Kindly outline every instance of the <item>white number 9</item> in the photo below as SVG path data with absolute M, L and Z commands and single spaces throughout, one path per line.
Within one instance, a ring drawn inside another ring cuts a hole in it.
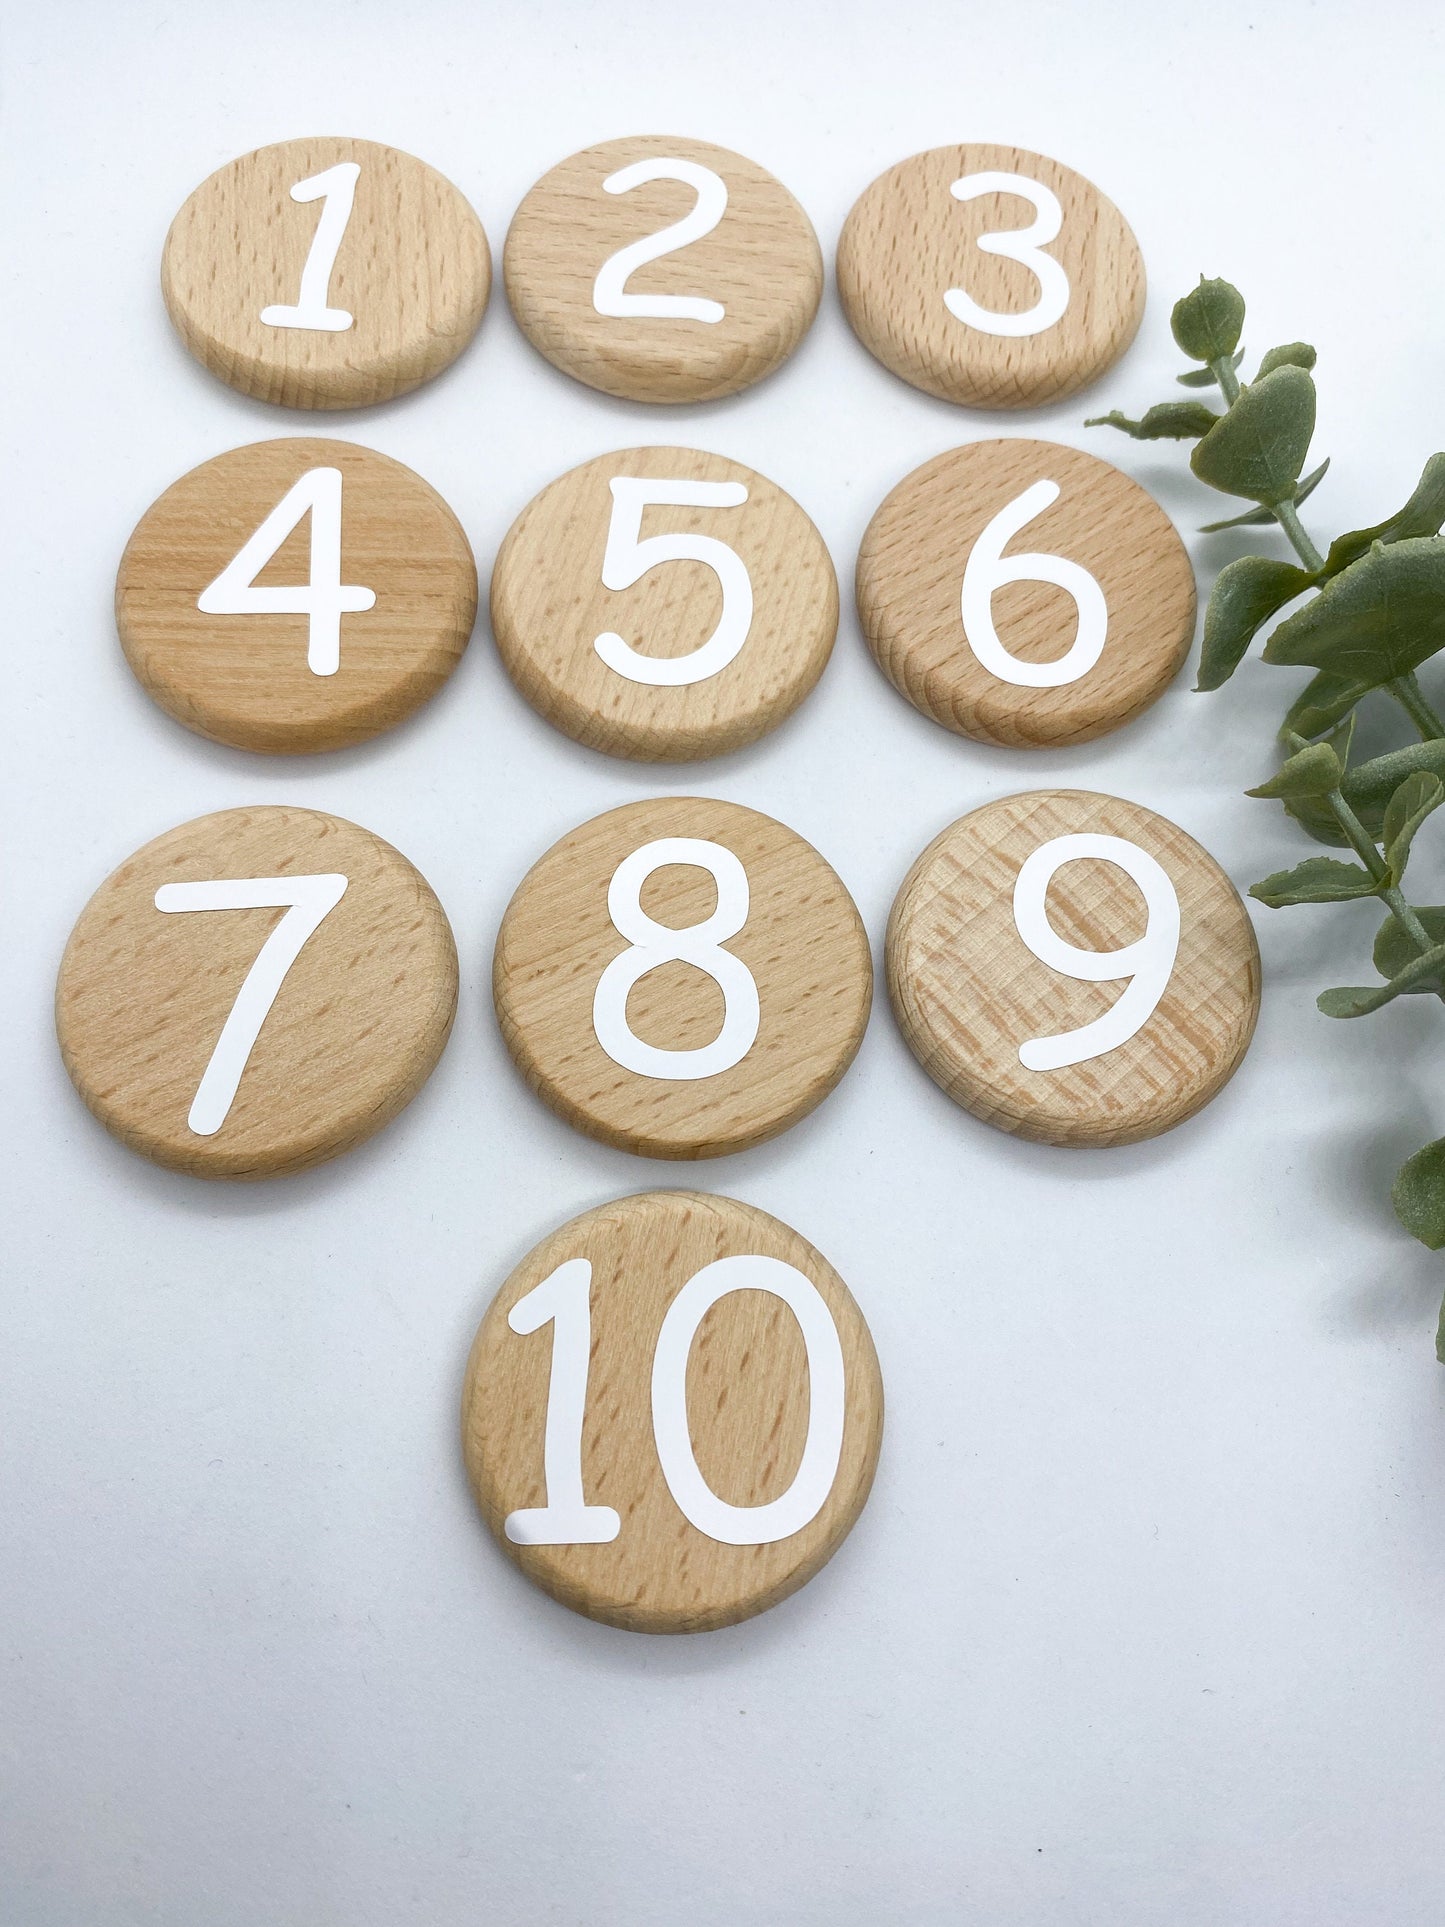
M 1019 1060 L 1028 1071 L 1052 1071 L 1096 1058 L 1124 1044 L 1142 1028 L 1158 1006 L 1173 972 L 1180 934 L 1180 908 L 1173 882 L 1155 858 L 1133 843 L 1115 836 L 1084 833 L 1057 837 L 1034 849 L 1018 871 L 1013 897 L 1013 918 L 1020 938 L 1039 961 L 1062 975 L 1090 983 L 1130 979 L 1122 995 L 1104 1015 L 1077 1029 L 1025 1042 L 1019 1049 Z M 1067 862 L 1093 858 L 1122 868 L 1143 894 L 1147 912 L 1146 931 L 1136 942 L 1112 951 L 1084 951 L 1060 937 L 1049 921 L 1046 904 L 1048 887 L 1058 869 Z
M 981 235 L 977 244 L 981 250 L 1020 262 L 1035 275 L 1040 294 L 1034 306 L 1018 314 L 982 309 L 963 289 L 947 289 L 943 300 L 956 319 L 974 329 L 997 336 L 1026 337 L 1043 332 L 1061 320 L 1070 300 L 1070 282 L 1061 263 L 1041 250 L 1059 235 L 1063 218 L 1060 202 L 1050 189 L 1020 174 L 988 171 L 965 176 L 953 182 L 949 192 L 962 203 L 992 193 L 1016 196 L 1032 204 L 1037 218 L 1025 228 Z

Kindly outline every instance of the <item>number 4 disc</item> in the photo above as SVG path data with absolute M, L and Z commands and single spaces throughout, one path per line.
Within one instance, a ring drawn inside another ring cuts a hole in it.
M 1213 858 L 1180 828 L 1141 806 L 1102 794 L 1042 790 L 999 800 L 965 816 L 937 837 L 915 862 L 893 905 L 885 944 L 891 1004 L 908 1044 L 935 1082 L 973 1115 L 1017 1135 L 1059 1145 L 1106 1146 L 1144 1139 L 1176 1126 L 1210 1101 L 1239 1066 L 1254 1031 L 1260 1000 L 1260 964 L 1252 924 L 1233 884 Z
M 463 1396 L 462 1447 L 476 1499 L 499 1544 L 530 1578 L 564 1604 L 595 1619 L 636 1631 L 683 1632 L 719 1628 L 761 1612 L 805 1584 L 835 1552 L 861 1511 L 871 1485 L 881 1439 L 883 1394 L 876 1356 L 864 1317 L 837 1272 L 803 1237 L 767 1214 L 731 1199 L 685 1191 L 638 1194 L 585 1213 L 546 1238 L 509 1277 L 486 1314 L 472 1349 Z

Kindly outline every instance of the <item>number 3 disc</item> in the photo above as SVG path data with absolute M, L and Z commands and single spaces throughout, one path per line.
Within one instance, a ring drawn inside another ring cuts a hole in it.
M 933 841 L 914 864 L 893 905 L 886 941 L 888 986 L 895 1015 L 911 1049 L 936 1083 L 972 1114 L 1013 1134 L 1058 1145 L 1107 1146 L 1148 1138 L 1179 1124 L 1210 1102 L 1237 1068 L 1251 1040 L 1260 1006 L 1260 964 L 1253 929 L 1242 901 L 1220 866 L 1184 830 L 1139 805 L 1087 791 L 1037 791 L 1002 799 L 964 816 Z
M 144 845 L 102 884 L 75 924 L 61 963 L 56 994 L 57 1033 L 66 1068 L 89 1109 L 125 1144 L 163 1166 L 203 1177 L 259 1178 L 307 1168 L 362 1142 L 395 1116 L 425 1083 L 449 1035 L 457 1000 L 457 958 L 442 906 L 418 871 L 388 843 L 351 822 L 312 810 L 272 806 L 228 811 L 193 820 Z
M 474 1494 L 499 1544 L 532 1580 L 564 1604 L 595 1619 L 636 1631 L 681 1632 L 719 1628 L 761 1612 L 805 1584 L 835 1552 L 861 1511 L 873 1479 L 882 1430 L 883 1388 L 867 1323 L 839 1275 L 803 1237 L 766 1213 L 730 1199 L 684 1191 L 640 1194 L 586 1212 L 546 1238 L 507 1279 L 485 1316 L 472 1349 L 463 1396 L 462 1447 Z

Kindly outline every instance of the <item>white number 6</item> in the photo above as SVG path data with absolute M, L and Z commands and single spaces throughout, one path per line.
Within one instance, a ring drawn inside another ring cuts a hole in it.
M 1004 545 L 1060 497 L 1060 487 L 1051 480 L 1039 480 L 995 514 L 975 541 L 965 566 L 961 594 L 961 612 L 966 640 L 979 663 L 997 678 L 1017 686 L 1040 688 L 1059 687 L 1079 680 L 1097 664 L 1105 643 L 1108 617 L 1105 598 L 1097 580 L 1077 562 L 1056 555 L 1030 552 L 1003 557 Z M 1014 581 L 1046 581 L 1064 590 L 1076 603 L 1076 636 L 1063 656 L 1044 663 L 1027 662 L 1008 651 L 1000 640 L 992 618 L 992 598 L 997 588 Z
M 687 216 L 618 250 L 604 262 L 593 283 L 593 306 L 599 314 L 614 317 L 641 317 L 691 320 L 712 325 L 723 320 L 726 308 L 715 300 L 702 297 L 627 293 L 625 283 L 635 269 L 700 239 L 717 227 L 727 208 L 728 196 L 725 182 L 712 169 L 686 159 L 658 158 L 637 161 L 611 174 L 601 183 L 607 194 L 622 194 L 654 180 L 675 180 L 693 188 L 698 198 Z
M 594 650 L 608 667 L 634 683 L 681 688 L 717 675 L 735 659 L 747 639 L 754 611 L 751 578 L 742 558 L 726 544 L 712 537 L 671 533 L 640 539 L 642 515 L 647 506 L 737 507 L 748 501 L 748 489 L 741 483 L 612 477 L 609 486 L 613 501 L 602 569 L 603 586 L 614 591 L 626 590 L 658 564 L 694 559 L 713 570 L 722 592 L 722 611 L 711 637 L 683 657 L 661 658 L 639 653 L 618 634 L 608 631 L 595 637 Z
M 1020 938 L 1038 960 L 1062 975 L 1090 983 L 1131 979 L 1118 1001 L 1102 1016 L 1075 1030 L 1024 1042 L 1017 1055 L 1026 1069 L 1043 1073 L 1100 1057 L 1131 1039 L 1153 1015 L 1172 976 L 1180 935 L 1180 904 L 1171 878 L 1155 858 L 1130 841 L 1114 836 L 1084 833 L 1060 836 L 1042 844 L 1028 856 L 1018 872 L 1013 895 L 1013 918 Z M 1066 862 L 1090 858 L 1105 861 L 1125 871 L 1146 899 L 1147 921 L 1143 936 L 1114 951 L 1085 951 L 1061 938 L 1047 918 L 1046 895 L 1054 874 Z
M 1039 296 L 1034 306 L 1018 314 L 983 309 L 961 288 L 948 289 L 943 298 L 950 312 L 963 324 L 995 336 L 1026 337 L 1043 332 L 1061 320 L 1070 300 L 1070 283 L 1061 263 L 1041 250 L 1060 233 L 1063 217 L 1060 202 L 1050 189 L 1024 176 L 1012 173 L 989 171 L 965 176 L 953 182 L 949 192 L 961 203 L 992 193 L 1018 196 L 1032 204 L 1037 218 L 1025 228 L 980 236 L 978 246 L 983 251 L 1017 261 L 1031 269 L 1039 285 Z

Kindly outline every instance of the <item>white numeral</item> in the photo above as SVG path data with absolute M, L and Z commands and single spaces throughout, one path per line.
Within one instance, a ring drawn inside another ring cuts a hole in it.
M 732 851 L 705 839 L 662 838 L 642 846 L 619 864 L 609 884 L 608 911 L 615 928 L 632 946 L 609 962 L 596 985 L 592 1024 L 602 1050 L 623 1068 L 653 1079 L 673 1081 L 706 1078 L 733 1068 L 746 1055 L 758 1034 L 760 1011 L 756 982 L 744 961 L 718 946 L 744 929 L 749 909 L 749 887 L 743 865 Z M 671 961 L 684 961 L 712 977 L 724 995 L 723 1025 L 715 1041 L 701 1048 L 672 1050 L 649 1045 L 635 1035 L 627 1019 L 626 1004 L 631 988 L 649 971 Z M 640 887 L 654 871 L 668 864 L 692 865 L 710 872 L 717 887 L 717 905 L 711 916 L 694 925 L 676 928 L 657 923 L 640 908 Z
M 602 182 L 605 192 L 618 195 L 658 179 L 676 180 L 694 188 L 698 199 L 688 215 L 654 234 L 628 244 L 606 260 L 595 278 L 592 303 L 599 314 L 616 317 L 631 316 L 693 320 L 711 324 L 723 320 L 726 308 L 716 300 L 690 296 L 629 294 L 624 285 L 636 269 L 705 236 L 718 225 L 728 205 L 726 183 L 712 170 L 690 160 L 661 158 L 637 161 L 613 173 Z
M 308 939 L 346 892 L 347 877 L 336 873 L 272 878 L 214 880 L 161 885 L 155 893 L 155 907 L 163 913 L 285 907 L 286 913 L 268 935 L 244 980 L 205 1068 L 188 1115 L 188 1126 L 195 1135 L 213 1136 L 225 1122 L 260 1031 L 287 974 Z
M 613 1508 L 586 1504 L 583 1491 L 582 1436 L 591 1348 L 590 1297 L 592 1266 L 588 1259 L 567 1260 L 512 1307 L 507 1320 L 512 1331 L 525 1336 L 550 1322 L 554 1328 L 544 1439 L 545 1506 L 512 1511 L 503 1525 L 508 1540 L 520 1545 L 597 1544 L 613 1541 L 620 1531 L 620 1517 Z
M 611 591 L 627 590 L 652 568 L 664 563 L 693 560 L 704 564 L 714 572 L 722 592 L 722 609 L 712 636 L 687 655 L 665 659 L 641 654 L 613 631 L 595 637 L 595 652 L 611 669 L 633 682 L 655 686 L 679 687 L 699 682 L 718 673 L 734 660 L 746 641 L 752 623 L 753 599 L 750 575 L 741 557 L 726 544 L 712 537 L 671 533 L 640 539 L 643 512 L 648 506 L 735 507 L 748 501 L 748 489 L 740 483 L 614 477 L 609 484 L 613 502 L 602 568 L 603 585 Z
M 962 203 L 990 193 L 1013 194 L 1031 203 L 1037 218 L 1025 228 L 980 236 L 979 249 L 1020 262 L 1031 270 L 1039 284 L 1039 298 L 1032 308 L 1018 314 L 982 309 L 963 289 L 947 289 L 943 298 L 950 312 L 961 322 L 977 330 L 999 336 L 1024 337 L 1041 333 L 1061 320 L 1070 299 L 1070 283 L 1061 262 L 1041 250 L 1059 235 L 1063 219 L 1061 204 L 1050 189 L 1024 176 L 1006 172 L 980 172 L 952 182 L 950 193 Z
M 1085 833 L 1055 837 L 1032 852 L 1018 871 L 1013 897 L 1013 918 L 1021 939 L 1039 961 L 1064 976 L 1089 983 L 1131 979 L 1121 996 L 1104 1015 L 1077 1029 L 1024 1043 L 1019 1050 L 1020 1062 L 1031 1071 L 1052 1071 L 1099 1057 L 1125 1043 L 1139 1031 L 1156 1010 L 1172 975 L 1180 936 L 1180 905 L 1172 880 L 1155 858 L 1133 843 L 1114 836 Z M 1054 874 L 1064 863 L 1082 859 L 1099 859 L 1121 868 L 1143 893 L 1147 914 L 1145 931 L 1137 941 L 1113 951 L 1084 951 L 1059 936 L 1048 919 L 1046 895 Z
M 267 613 L 304 614 L 308 617 L 308 669 L 319 677 L 335 674 L 339 667 L 341 614 L 370 610 L 377 598 L 370 588 L 341 583 L 342 473 L 338 468 L 318 467 L 303 474 L 256 530 L 233 559 L 199 596 L 196 605 L 203 614 L 224 615 Z M 296 585 L 257 587 L 254 580 L 307 513 L 311 516 L 308 582 Z
M 1104 594 L 1097 580 L 1077 562 L 1056 555 L 1032 552 L 1003 556 L 1004 545 L 1060 497 L 1060 487 L 1051 480 L 1039 480 L 997 512 L 979 535 L 968 557 L 962 581 L 961 611 L 966 640 L 979 663 L 998 679 L 1020 686 L 1038 688 L 1059 687 L 1079 680 L 1097 664 L 1106 640 L 1108 615 Z M 1014 581 L 1048 582 L 1064 590 L 1076 604 L 1076 632 L 1069 649 L 1058 659 L 1041 663 L 1024 661 L 1007 650 L 997 634 L 992 615 L 992 598 L 999 587 Z
M 300 204 L 322 199 L 323 209 L 302 272 L 299 299 L 296 305 L 269 305 L 261 311 L 260 320 L 268 326 L 340 333 L 352 327 L 354 318 L 349 311 L 328 306 L 329 283 L 340 245 L 350 218 L 360 166 L 354 162 L 344 162 L 291 186 L 290 197 Z
M 845 1365 L 835 1320 L 817 1288 L 800 1270 L 776 1258 L 753 1254 L 715 1260 L 693 1275 L 669 1305 L 655 1343 L 651 1380 L 652 1426 L 660 1467 L 674 1501 L 695 1529 L 718 1542 L 740 1546 L 772 1544 L 804 1529 L 823 1508 L 836 1477 L 845 1432 Z M 688 1416 L 686 1378 L 693 1341 L 705 1315 L 724 1297 L 739 1289 L 769 1292 L 790 1307 L 802 1333 L 807 1357 L 809 1412 L 804 1448 L 793 1481 L 779 1498 L 750 1508 L 725 1503 L 708 1485 L 697 1463 Z M 554 1332 L 543 1450 L 546 1506 L 510 1512 L 503 1525 L 508 1540 L 521 1545 L 598 1544 L 617 1538 L 622 1525 L 615 1509 L 585 1503 L 582 1473 L 582 1433 L 590 1352 L 590 1260 L 568 1260 L 513 1306 L 507 1323 L 521 1335 L 552 1321 Z

